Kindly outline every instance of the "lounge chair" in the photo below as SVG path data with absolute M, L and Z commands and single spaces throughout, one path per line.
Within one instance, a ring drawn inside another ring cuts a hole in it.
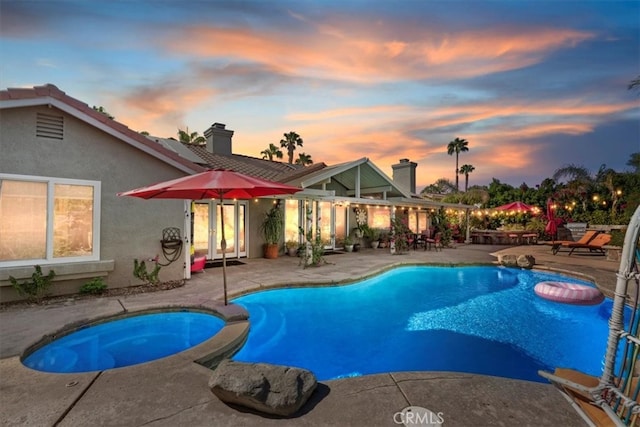
M 587 230 L 585 234 L 578 241 L 564 240 L 556 240 L 552 241 L 544 242 L 544 244 L 552 246 L 552 252 L 555 256 L 561 247 L 567 247 L 571 244 L 586 244 L 593 240 L 601 232 L 597 230 Z
M 591 252 L 597 252 L 602 255 L 606 255 L 603 246 L 608 244 L 611 240 L 611 234 L 603 233 L 598 235 L 591 240 L 587 243 L 581 244 L 577 242 L 572 244 L 568 244 L 567 247 L 571 249 L 569 253 L 569 257 L 576 249 L 587 249 Z

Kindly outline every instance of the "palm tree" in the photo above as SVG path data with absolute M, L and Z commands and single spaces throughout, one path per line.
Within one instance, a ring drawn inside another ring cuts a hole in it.
M 283 154 L 281 150 L 275 145 L 271 143 L 268 148 L 262 151 L 261 150 L 262 157 L 263 159 L 267 159 L 271 161 L 272 161 L 274 156 L 279 159 L 283 159 Z
M 458 138 L 457 137 L 452 141 L 448 143 L 447 149 L 448 155 L 456 154 L 456 168 L 455 172 L 456 182 L 456 191 L 460 190 L 459 189 L 459 180 L 458 173 L 459 175 L 458 161 L 459 153 L 469 151 L 468 144 L 469 144 L 467 140 Z
M 455 185 L 449 180 L 445 178 L 439 178 L 436 182 L 425 187 L 420 193 L 423 196 L 429 194 L 449 194 L 456 191 Z
M 633 173 L 640 173 L 640 152 L 635 152 L 630 155 L 630 159 L 627 161 L 626 165 L 630 166 L 634 169 Z
M 630 82 L 628 86 L 628 90 L 639 89 L 640 89 L 640 75 L 634 79 Z
M 586 212 L 587 203 L 585 197 L 590 187 L 594 185 L 595 181 L 592 177 L 588 169 L 582 166 L 571 164 L 567 164 L 558 169 L 554 173 L 553 178 L 558 184 L 561 178 L 567 178 L 567 186 L 574 197 L 580 197 L 582 200 L 582 207 Z
M 311 155 L 309 155 L 303 152 L 304 153 L 299 153 L 299 155 L 298 159 L 296 159 L 295 163 L 298 164 L 305 166 L 308 165 L 313 164 L 313 160 L 311 159 Z
M 296 132 L 292 131 L 284 134 L 284 138 L 280 142 L 281 147 L 286 148 L 288 153 L 288 163 L 293 165 L 293 154 L 297 146 L 303 147 L 303 140 Z
M 179 141 L 185 144 L 190 145 L 206 145 L 206 138 L 200 135 L 196 132 L 188 133 L 188 127 L 186 131 L 179 129 L 178 130 Z
M 471 173 L 475 170 L 474 166 L 467 164 L 465 164 L 461 166 L 458 173 L 465 176 L 465 191 L 466 193 L 468 189 L 469 175 Z

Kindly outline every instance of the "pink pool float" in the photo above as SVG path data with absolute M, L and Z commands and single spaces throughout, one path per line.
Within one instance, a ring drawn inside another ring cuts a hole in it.
M 604 299 L 604 295 L 597 288 L 573 283 L 549 281 L 537 283 L 534 289 L 535 293 L 540 297 L 553 301 L 570 304 L 585 305 L 595 305 L 601 303 Z

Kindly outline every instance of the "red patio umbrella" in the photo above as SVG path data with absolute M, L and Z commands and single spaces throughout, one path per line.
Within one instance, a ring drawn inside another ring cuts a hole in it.
M 118 193 L 119 196 L 131 196 L 146 199 L 156 198 L 161 199 L 187 199 L 191 200 L 212 199 L 250 199 L 255 197 L 296 193 L 302 189 L 249 176 L 231 170 L 217 169 L 203 172 L 197 174 L 179 178 L 124 192 Z M 224 304 L 227 305 L 226 256 L 226 243 L 224 225 L 223 205 L 221 202 L 220 206 L 221 216 L 221 245 L 223 260 Z
M 508 212 L 529 212 L 534 213 L 536 208 L 519 201 L 514 202 L 510 203 L 500 206 L 493 208 L 496 210 Z
M 544 231 L 551 236 L 553 242 L 557 233 L 557 226 L 558 224 L 553 211 L 553 201 L 549 198 L 547 202 L 546 213 L 548 221 Z

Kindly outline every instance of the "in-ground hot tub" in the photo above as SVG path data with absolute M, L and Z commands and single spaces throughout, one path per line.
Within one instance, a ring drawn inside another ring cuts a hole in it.
M 198 345 L 216 335 L 225 325 L 225 320 L 211 312 L 182 309 L 137 313 L 99 321 L 91 325 L 63 332 L 51 342 L 50 338 L 41 345 L 36 345 L 34 350 L 29 352 L 21 359 L 25 366 L 40 371 L 58 373 L 90 372 L 134 365 L 155 360 L 178 353 Z

